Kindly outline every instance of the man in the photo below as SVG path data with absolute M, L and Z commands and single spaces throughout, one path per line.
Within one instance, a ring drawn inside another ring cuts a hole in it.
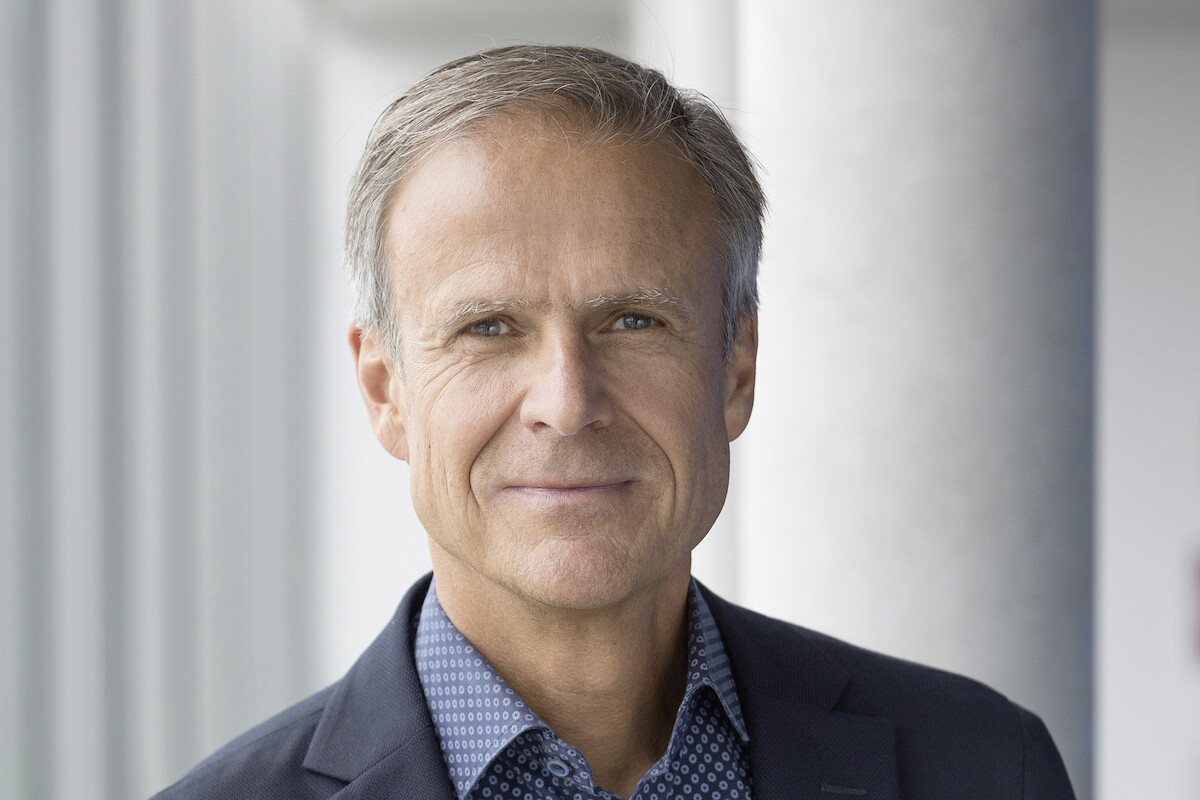
M 719 112 L 704 99 L 676 91 L 658 74 L 598 50 L 525 46 L 480 53 L 434 71 L 382 114 L 351 188 L 346 255 L 359 302 L 349 337 L 361 393 L 376 437 L 392 455 L 410 464 L 413 503 L 428 535 L 434 571 L 407 594 L 394 620 L 342 681 L 230 743 L 162 797 L 397 798 L 794 798 L 842 795 L 875 798 L 1071 798 L 1070 784 L 1040 720 L 975 682 L 880 656 L 728 604 L 690 580 L 690 553 L 718 516 L 728 485 L 728 443 L 744 431 L 753 405 L 757 335 L 755 278 L 764 200 L 747 155 Z

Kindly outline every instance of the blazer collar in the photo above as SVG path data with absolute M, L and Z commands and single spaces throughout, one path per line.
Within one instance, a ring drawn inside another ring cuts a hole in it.
M 427 575 L 409 590 L 389 624 L 334 689 L 317 726 L 304 761 L 305 769 L 349 782 L 336 796 L 339 800 L 419 797 L 430 800 L 455 800 L 412 658 L 411 622 L 425 596 L 431 577 Z
M 725 643 L 749 735 L 749 755 L 755 800 L 847 800 L 857 795 L 869 800 L 898 800 L 894 723 L 890 720 L 839 711 L 836 704 L 851 680 L 850 674 L 817 642 L 813 633 L 732 605 L 700 586 Z M 424 800 L 455 800 L 412 658 L 411 624 L 430 585 L 428 574 L 407 592 L 391 622 L 332 691 L 304 760 L 305 768 L 349 783 L 335 796 L 340 800 L 420 797 Z
M 722 635 L 728 653 L 749 732 L 749 756 L 755 800 L 840 800 L 858 796 L 871 800 L 899 800 L 895 746 L 895 725 L 892 720 L 839 711 L 837 705 L 852 677 L 818 642 L 812 632 L 734 606 L 701 587 Z

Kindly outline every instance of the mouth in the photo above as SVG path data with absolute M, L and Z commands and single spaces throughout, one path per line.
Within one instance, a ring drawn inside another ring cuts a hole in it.
M 506 489 L 506 493 L 512 493 L 534 502 L 563 503 L 614 498 L 624 495 L 635 482 L 631 480 L 588 480 L 586 481 L 538 481 L 533 483 L 509 485 Z
M 518 492 L 599 492 L 630 485 L 635 481 L 619 480 L 612 480 L 556 481 L 531 481 L 527 483 L 516 483 L 508 487 Z

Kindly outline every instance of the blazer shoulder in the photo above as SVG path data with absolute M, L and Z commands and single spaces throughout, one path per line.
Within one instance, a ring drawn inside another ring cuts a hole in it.
M 847 670 L 853 676 L 840 700 L 839 706 L 867 713 L 868 709 L 902 711 L 911 708 L 925 714 L 943 713 L 963 719 L 978 715 L 989 718 L 999 715 L 1015 725 L 1018 721 L 1019 707 L 998 691 L 978 680 L 959 674 L 868 649 L 815 631 L 799 629 L 801 635 L 807 636 Z
M 177 782 L 154 796 L 153 800 L 189 800 L 194 797 L 215 800 L 251 797 L 306 798 L 327 797 L 343 786 L 343 782 L 304 770 L 302 766 L 319 721 L 334 690 L 335 684 L 292 706 L 235 738 L 194 767 Z
M 709 593 L 708 597 L 727 647 L 744 667 L 738 681 L 746 680 L 750 691 L 760 677 L 770 677 L 764 666 L 796 678 L 796 670 L 802 670 L 809 679 L 816 675 L 824 694 L 824 706 L 836 705 L 838 709 L 883 716 L 915 706 L 925 713 L 943 706 L 957 714 L 973 710 L 985 714 L 1001 713 L 1017 723 L 1016 706 L 1001 694 L 977 680 L 868 649 L 802 626 L 729 603 Z
M 996 796 L 1061 800 L 1074 797 L 1058 751 L 1040 718 L 983 683 L 961 675 L 873 651 L 809 629 L 717 600 L 711 604 L 734 665 L 739 695 L 747 693 L 742 705 L 756 705 L 762 696 L 775 697 L 790 691 L 798 707 L 825 713 L 858 715 L 888 720 L 894 725 L 903 781 L 914 796 L 962 796 L 958 789 L 978 783 L 983 775 Z M 792 684 L 802 687 L 792 693 Z

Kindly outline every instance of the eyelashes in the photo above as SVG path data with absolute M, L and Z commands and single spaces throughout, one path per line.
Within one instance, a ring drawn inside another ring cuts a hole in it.
M 482 338 L 493 338 L 504 335 L 511 332 L 512 328 L 505 320 L 497 318 L 489 318 L 477 321 L 469 325 L 464 332 Z
M 662 324 L 658 320 L 647 314 L 632 312 L 622 314 L 610 325 L 609 330 L 622 330 L 627 331 L 641 330 Z

